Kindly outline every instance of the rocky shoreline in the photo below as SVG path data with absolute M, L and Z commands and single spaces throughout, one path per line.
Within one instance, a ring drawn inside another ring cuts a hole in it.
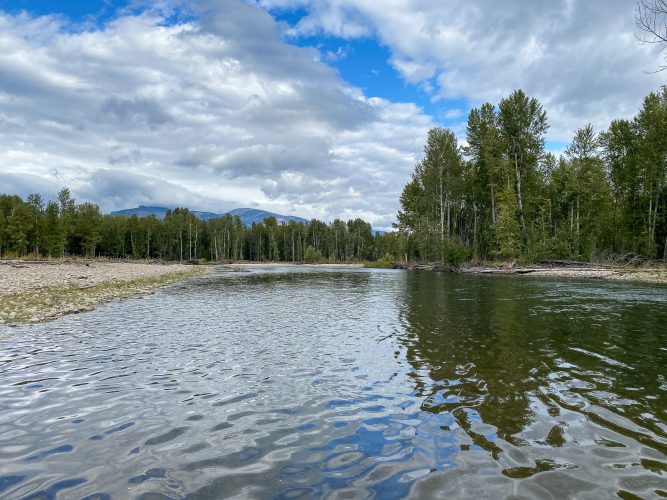
M 190 265 L 138 262 L 118 262 L 74 260 L 72 261 L 0 261 L 0 325 L 5 324 L 34 323 L 58 318 L 63 315 L 89 310 L 100 304 L 149 293 L 157 287 L 185 279 L 209 271 L 211 267 Z
M 532 266 L 520 266 L 510 263 L 495 265 L 471 264 L 457 268 L 437 263 L 409 263 L 407 264 L 396 264 L 394 268 L 426 271 L 457 272 L 471 274 L 509 275 L 532 276 L 540 276 L 564 278 L 579 278 L 658 283 L 667 284 L 667 268 L 654 267 L 648 268 L 637 268 L 621 266 L 613 266 L 578 263 L 546 264 L 540 264 Z

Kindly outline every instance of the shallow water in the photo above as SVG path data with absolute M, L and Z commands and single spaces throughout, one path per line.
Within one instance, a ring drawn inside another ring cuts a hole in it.
M 200 277 L 162 290 L 154 295 L 104 306 L 94 311 L 39 325 L 0 329 L 0 498 L 401 498 L 501 498 L 513 495 L 528 498 L 599 498 L 667 495 L 667 287 L 624 283 L 372 270 L 280 267 Z

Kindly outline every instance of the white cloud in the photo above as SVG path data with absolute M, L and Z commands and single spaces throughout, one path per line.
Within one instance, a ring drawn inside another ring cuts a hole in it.
M 401 187 L 408 178 L 431 123 L 418 107 L 369 97 L 344 82 L 335 70 L 321 62 L 323 55 L 315 49 L 295 47 L 284 42 L 274 19 L 259 7 L 237 0 L 199 3 L 198 19 L 168 25 L 157 11 L 121 15 L 102 27 L 70 26 L 62 18 L 0 15 L 0 192 L 12 191 L 22 195 L 35 190 L 51 195 L 67 184 L 78 198 L 99 202 L 106 211 L 142 204 L 186 205 L 196 209 L 223 210 L 239 206 L 253 206 L 327 220 L 362 213 L 379 228 L 388 227 L 394 216 Z
M 259 0 L 260 4 L 269 10 L 300 7 L 308 13 L 289 33 L 293 35 L 318 33 L 346 38 L 374 36 L 392 52 L 390 62 L 408 82 L 430 84 L 434 78 L 439 98 L 465 99 L 473 106 L 486 101 L 495 103 L 519 87 L 545 104 L 551 123 L 550 140 L 569 141 L 575 129 L 591 121 L 599 129 L 607 127 L 612 118 L 632 116 L 638 109 L 644 96 L 664 83 L 664 74 L 648 75 L 643 72 L 660 66 L 661 58 L 654 47 L 640 45 L 634 36 L 634 2 L 626 0 L 548 0 L 497 1 L 439 0 Z M 355 29 L 346 30 L 348 24 Z

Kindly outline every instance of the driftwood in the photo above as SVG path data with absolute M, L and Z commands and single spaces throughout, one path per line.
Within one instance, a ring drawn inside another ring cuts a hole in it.
M 392 268 L 395 269 L 413 270 L 424 271 L 436 271 L 451 272 L 455 272 L 458 270 L 451 266 L 444 264 L 440 262 L 434 262 L 430 263 L 397 263 L 393 264 Z
M 577 261 L 559 260 L 549 260 L 541 261 L 529 267 L 519 267 L 517 260 L 511 263 L 496 267 L 487 267 L 481 264 L 465 266 L 461 268 L 456 268 L 439 262 L 419 263 L 395 263 L 392 268 L 397 269 L 424 271 L 434 271 L 457 272 L 476 274 L 522 275 L 535 273 L 539 273 L 557 276 L 586 276 L 595 278 L 615 274 L 631 274 L 635 272 L 659 273 L 665 270 L 658 268 L 647 268 L 631 269 L 599 263 L 589 263 Z
M 538 262 L 538 264 L 553 267 L 565 267 L 570 268 L 574 267 L 582 269 L 590 269 L 594 267 L 599 268 L 604 268 L 611 267 L 607 265 L 599 263 L 591 263 L 579 261 L 561 260 L 544 260 Z

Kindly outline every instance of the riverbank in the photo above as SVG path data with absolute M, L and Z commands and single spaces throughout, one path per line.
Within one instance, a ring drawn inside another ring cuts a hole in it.
M 345 269 L 348 268 L 361 268 L 366 267 L 361 263 L 330 263 L 326 262 L 316 263 L 282 262 L 280 261 L 274 262 L 235 261 L 237 262 L 225 263 L 214 263 L 218 269 L 245 268 L 249 269 L 254 268 L 288 267 L 324 267 Z
M 580 263 L 556 264 L 542 264 L 527 266 L 520 266 L 509 263 L 495 265 L 487 264 L 469 264 L 456 269 L 435 263 L 410 263 L 395 265 L 395 268 L 429 271 L 447 271 L 471 274 L 512 275 L 527 276 L 540 276 L 562 278 L 579 278 L 642 282 L 667 284 L 667 268 L 661 267 L 638 267 L 610 266 Z
M 210 271 L 212 267 L 177 264 L 160 264 L 141 262 L 116 262 L 75 260 L 71 261 L 22 261 L 0 261 L 0 324 L 35 323 L 54 319 L 63 315 L 89 310 L 101 304 L 149 293 L 155 288 Z

